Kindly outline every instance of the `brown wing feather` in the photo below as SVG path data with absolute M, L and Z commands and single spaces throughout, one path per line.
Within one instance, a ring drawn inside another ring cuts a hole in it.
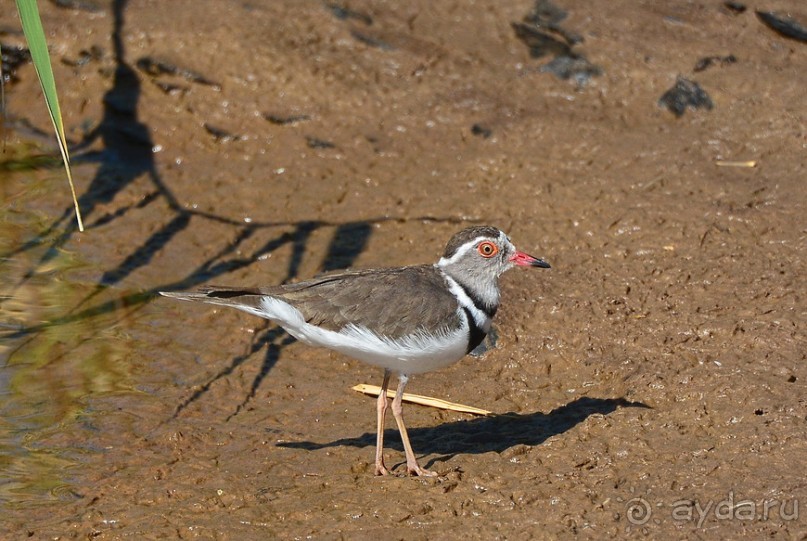
M 270 296 L 282 299 L 298 309 L 309 323 L 337 331 L 349 324 L 368 327 L 388 337 L 397 338 L 418 332 L 460 325 L 457 300 L 446 287 L 446 282 L 437 269 L 430 265 L 387 269 L 354 271 L 327 275 L 307 281 L 285 285 L 255 288 L 219 286 L 205 286 L 189 292 L 161 293 L 164 295 L 184 300 L 197 301 L 232 307 L 246 306 L 260 309 L 261 296 Z
M 305 282 L 272 288 L 261 288 L 261 293 L 281 298 L 297 308 L 308 322 L 332 330 L 339 330 L 350 323 L 375 329 L 387 336 L 400 337 L 425 329 L 435 329 L 459 324 L 457 299 L 446 288 L 445 280 L 433 266 L 415 266 L 371 271 L 359 271 L 326 276 Z

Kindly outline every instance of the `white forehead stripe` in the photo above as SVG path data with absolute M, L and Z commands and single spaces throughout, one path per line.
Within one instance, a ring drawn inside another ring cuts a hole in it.
M 470 250 L 483 240 L 490 240 L 490 237 L 486 236 L 479 236 L 472 240 L 465 243 L 449 258 L 442 257 L 437 263 L 438 267 L 444 267 L 453 264 L 462 258 L 466 252 Z M 497 239 L 500 244 L 509 243 L 509 240 L 504 233 L 500 231 L 498 239 Z

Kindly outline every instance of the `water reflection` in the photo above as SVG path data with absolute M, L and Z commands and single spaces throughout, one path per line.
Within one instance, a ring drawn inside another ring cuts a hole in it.
M 0 505 L 15 505 L 71 499 L 77 496 L 70 484 L 71 472 L 92 449 L 86 434 L 92 427 L 87 421 L 96 413 L 88 409 L 88 397 L 131 390 L 129 367 L 126 360 L 132 344 L 126 335 L 127 318 L 125 313 L 113 311 L 90 318 L 78 318 L 60 325 L 48 326 L 47 322 L 61 319 L 98 287 L 86 280 L 88 266 L 69 251 L 60 248 L 49 255 L 47 265 L 37 266 L 46 251 L 53 250 L 49 242 L 42 242 L 28 250 L 14 252 L 17 247 L 31 242 L 30 233 L 47 229 L 47 218 L 29 209 L 28 200 L 56 181 L 3 175 L 0 179 L 3 194 L 0 203 L 0 253 L 15 254 L 0 261 Z

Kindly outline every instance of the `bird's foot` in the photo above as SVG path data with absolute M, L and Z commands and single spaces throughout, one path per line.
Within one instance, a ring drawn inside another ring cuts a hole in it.
M 390 471 L 386 468 L 383 462 L 384 461 L 380 462 L 376 462 L 375 467 L 375 475 L 378 476 L 383 476 L 390 475 Z
M 417 463 L 413 464 L 414 465 L 408 464 L 407 469 L 408 474 L 423 477 L 436 477 L 439 475 L 437 472 L 421 468 Z

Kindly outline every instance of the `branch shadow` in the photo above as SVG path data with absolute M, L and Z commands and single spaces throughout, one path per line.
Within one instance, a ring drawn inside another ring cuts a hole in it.
M 162 178 L 154 158 L 150 127 L 138 117 L 143 98 L 141 76 L 126 59 L 125 42 L 125 18 L 128 0 L 113 0 L 110 4 L 113 25 L 111 34 L 114 62 L 111 86 L 103 98 L 103 115 L 96 126 L 71 148 L 71 153 L 84 152 L 74 157 L 74 162 L 92 162 L 100 165 L 78 201 L 89 230 L 106 226 L 158 201 L 163 201 L 168 208 L 164 224 L 156 224 L 151 235 L 128 252 L 119 263 L 103 270 L 94 289 L 63 314 L 35 324 L 17 326 L 0 334 L 0 340 L 22 340 L 24 345 L 40 333 L 50 328 L 112 313 L 132 314 L 158 295 L 159 291 L 186 289 L 203 284 L 232 272 L 252 265 L 274 251 L 291 244 L 292 253 L 283 282 L 297 278 L 312 234 L 322 227 L 334 227 L 334 233 L 320 270 L 329 271 L 350 267 L 367 246 L 375 224 L 391 221 L 462 223 L 474 221 L 460 218 L 425 216 L 406 218 L 383 216 L 358 221 L 336 222 L 305 220 L 289 222 L 256 222 L 248 223 L 216 214 L 183 207 Z M 117 297 L 111 300 L 97 300 L 100 294 L 121 283 L 138 269 L 151 264 L 156 254 L 168 247 L 180 233 L 199 222 L 213 221 L 232 228 L 234 237 L 214 254 L 191 270 L 181 279 Z M 267 325 L 256 336 L 247 353 L 230 358 L 228 365 L 177 406 L 173 418 L 205 394 L 212 384 L 228 375 L 251 356 L 265 349 L 261 367 L 250 389 L 229 418 L 241 411 L 250 400 L 292 339 L 282 331 Z M 71 204 L 36 238 L 0 255 L 1 260 L 45 246 L 44 250 L 15 286 L 17 291 L 60 254 L 78 230 L 73 219 L 73 208 Z M 99 215 L 99 209 L 112 203 L 120 193 L 144 175 L 151 184 L 150 191 L 141 201 Z M 260 232 L 269 236 L 263 244 L 244 256 L 240 254 L 246 242 Z M 104 148 L 100 151 L 88 150 L 99 140 Z M 22 350 L 20 345 L 5 359 L 8 366 L 15 352 Z M 14 296 L 14 287 L 11 294 L 0 297 L 0 303 Z
M 413 446 L 422 455 L 442 455 L 428 462 L 427 468 L 437 462 L 443 462 L 462 454 L 481 454 L 491 452 L 500 453 L 517 445 L 538 446 L 553 436 L 564 433 L 594 414 L 607 415 L 622 407 L 651 408 L 642 402 L 634 402 L 623 398 L 609 399 L 581 397 L 548 413 L 537 412 L 524 414 L 514 413 L 497 414 L 441 424 L 433 427 L 413 428 L 407 429 Z M 277 446 L 311 451 L 343 446 L 362 447 L 375 447 L 377 434 L 368 432 L 357 437 L 340 439 L 323 443 L 307 441 L 278 443 Z M 385 446 L 403 452 L 403 447 L 397 429 L 387 429 L 384 435 Z
M 255 378 L 248 394 L 233 414 L 229 416 L 227 420 L 237 414 L 255 394 L 261 382 L 277 361 L 279 357 L 279 348 L 273 343 L 286 333 L 279 327 L 274 327 L 256 336 L 245 353 L 231 359 L 230 363 L 194 391 L 189 397 L 178 404 L 170 419 L 175 419 L 182 411 L 209 391 L 212 385 L 220 379 L 229 376 L 237 368 L 254 354 L 266 347 L 267 351 L 259 373 Z M 280 345 L 285 345 L 285 341 Z
M 81 141 L 70 148 L 76 162 L 98 162 L 99 166 L 87 188 L 78 198 L 78 204 L 90 230 L 120 218 L 132 209 L 145 207 L 162 197 L 176 215 L 130 255 L 118 268 L 104 273 L 100 284 L 116 284 L 137 268 L 144 265 L 177 234 L 189 225 L 190 213 L 181 207 L 173 193 L 164 183 L 158 171 L 153 154 L 154 145 L 148 125 L 138 119 L 138 110 L 142 92 L 140 79 L 136 71 L 125 59 L 124 36 L 124 15 L 128 0 L 116 0 L 112 3 L 113 27 L 111 37 L 115 66 L 113 71 L 112 84 L 103 97 L 103 115 L 97 126 L 84 136 Z M 52 241 L 33 268 L 24 275 L 17 287 L 21 286 L 33 277 L 38 269 L 55 258 L 79 229 L 73 219 L 73 208 L 70 206 L 35 239 L 4 255 L 6 257 L 30 250 L 42 244 L 59 230 L 65 228 Z M 124 189 L 145 174 L 156 188 L 138 204 L 124 207 L 112 214 L 106 214 L 90 223 L 97 206 L 109 203 Z M 102 140 L 104 151 L 79 154 L 98 140 Z
M 244 409 L 249 401 L 254 397 L 261 383 L 278 361 L 283 350 L 296 340 L 282 329 L 267 322 L 263 327 L 247 353 L 230 360 L 229 364 L 206 382 L 187 399 L 178 406 L 171 419 L 176 418 L 184 409 L 203 396 L 216 381 L 230 374 L 245 360 L 265 347 L 266 349 L 260 369 L 254 378 L 249 391 L 235 409 L 224 421 L 229 421 Z M 322 267 L 326 270 L 336 270 L 351 266 L 367 245 L 372 229 L 368 222 L 350 222 L 337 227 L 331 239 Z M 300 265 L 305 252 L 306 244 L 311 234 L 321 226 L 315 222 L 304 222 L 299 224 L 295 232 L 284 237 L 281 243 L 271 242 L 264 246 L 264 250 L 274 250 L 284 243 L 292 243 L 292 253 L 284 283 L 297 277 Z M 254 254 L 249 260 L 257 259 Z

